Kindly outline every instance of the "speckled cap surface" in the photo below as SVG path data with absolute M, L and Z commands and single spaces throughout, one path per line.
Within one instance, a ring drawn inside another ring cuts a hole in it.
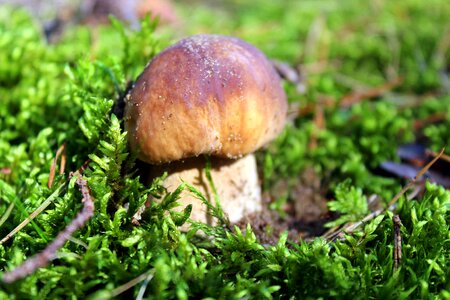
M 182 40 L 153 58 L 136 81 L 134 86 L 126 98 L 125 115 L 125 128 L 128 132 L 130 145 L 134 151 L 138 151 L 138 157 L 145 162 L 157 164 L 205 154 L 209 154 L 223 157 L 236 158 L 254 151 L 274 138 L 284 127 L 287 109 L 286 97 L 278 75 L 264 54 L 253 46 L 237 38 L 215 35 L 196 35 Z

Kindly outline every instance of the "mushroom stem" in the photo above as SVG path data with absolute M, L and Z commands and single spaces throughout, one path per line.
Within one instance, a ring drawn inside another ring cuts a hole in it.
M 261 211 L 261 189 L 259 184 L 255 158 L 253 154 L 250 154 L 238 159 L 231 159 L 211 157 L 211 176 L 221 203 L 222 210 L 231 223 L 235 223 L 256 212 Z M 216 207 L 215 194 L 207 178 L 205 169 L 206 163 L 206 158 L 202 156 L 157 166 L 152 166 L 151 174 L 149 179 L 152 180 L 167 171 L 168 175 L 163 184 L 169 192 L 173 192 L 183 181 L 189 183 L 197 189 Z M 212 225 L 216 224 L 211 215 L 206 205 L 188 191 L 186 190 L 182 192 L 179 202 L 181 206 L 177 209 L 180 211 L 189 204 L 192 204 L 191 219 L 197 221 Z

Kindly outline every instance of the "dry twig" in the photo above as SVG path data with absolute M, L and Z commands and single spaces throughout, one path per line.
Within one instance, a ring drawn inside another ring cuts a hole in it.
M 56 252 L 60 249 L 76 230 L 80 229 L 93 215 L 94 211 L 94 204 L 86 181 L 82 177 L 78 171 L 76 174 L 77 178 L 76 182 L 79 187 L 82 194 L 82 201 L 84 206 L 81 212 L 68 224 L 64 230 L 60 232 L 57 236 L 42 252 L 27 260 L 21 265 L 15 269 L 4 274 L 2 280 L 6 283 L 11 283 L 32 273 L 39 268 L 44 267 L 56 256 Z
M 353 223 L 348 223 L 341 227 L 335 227 L 326 232 L 322 237 L 330 241 L 334 241 L 339 238 L 343 237 L 344 233 L 350 234 L 359 227 L 369 221 L 384 213 L 388 210 L 394 210 L 396 206 L 396 203 L 400 198 L 403 195 L 423 176 L 438 159 L 440 159 L 444 152 L 443 148 L 436 156 L 435 158 L 426 165 L 418 172 L 414 178 L 409 181 L 407 185 L 406 185 L 393 197 L 389 203 L 387 208 L 377 210 L 371 213 L 361 220 L 361 221 Z
M 7 241 L 28 224 L 35 218 L 53 202 L 62 192 L 67 186 L 67 182 L 62 184 L 32 213 L 23 221 L 0 241 L 0 246 Z M 75 173 L 70 173 L 69 179 L 76 174 L 80 175 L 84 173 L 85 170 L 88 166 L 91 161 L 89 158 Z
M 379 86 L 360 91 L 353 91 L 343 97 L 340 104 L 341 107 L 348 107 L 354 104 L 359 102 L 363 99 L 368 99 L 378 97 L 387 92 L 400 85 L 403 81 L 402 77 L 398 77 L 391 81 L 389 81 Z
M 402 78 L 398 78 L 387 82 L 379 86 L 374 87 L 362 90 L 355 90 L 343 96 L 339 104 L 339 107 L 346 108 L 351 106 L 363 100 L 368 99 L 373 99 L 379 97 L 402 83 Z M 321 95 L 321 101 L 318 103 L 310 103 L 306 105 L 301 107 L 296 103 L 292 103 L 288 109 L 288 113 L 289 119 L 293 119 L 307 115 L 313 113 L 317 112 L 317 106 L 320 106 L 320 109 L 323 110 L 337 106 L 336 105 L 336 99 L 332 97 Z
M 440 159 L 444 152 L 443 148 L 438 155 L 431 161 L 420 170 L 412 180 L 410 180 L 408 184 L 400 190 L 400 192 L 395 195 L 393 199 L 389 202 L 389 206 L 390 206 L 396 203 L 400 197 L 416 183 L 430 168 L 438 159 Z
M 143 281 L 149 281 L 154 277 L 155 269 L 152 269 L 146 272 L 147 273 L 142 274 L 126 283 L 112 290 L 110 295 L 112 299 L 113 298 L 117 297 L 121 294 L 138 284 Z M 141 292 L 140 290 L 138 297 L 135 298 L 139 300 L 139 295 L 141 295 L 141 300 L 142 298 Z
M 445 121 L 447 118 L 447 114 L 442 112 L 438 112 L 433 114 L 432 114 L 423 119 L 418 119 L 413 122 L 413 126 L 414 130 L 419 130 L 428 125 L 432 123 L 435 123 Z
M 431 150 L 426 150 L 426 154 L 428 154 L 434 157 L 436 157 L 440 155 L 440 158 L 448 162 L 450 162 L 450 155 L 447 155 L 443 153 L 442 154 L 435 152 Z
M 56 153 L 55 157 L 52 161 L 51 168 L 50 166 L 50 171 L 48 181 L 48 188 L 52 187 L 55 174 L 56 164 L 59 157 L 62 154 L 61 158 L 60 167 L 59 173 L 62 174 L 64 173 L 65 165 L 66 162 L 65 153 L 66 144 L 64 142 L 59 148 Z
M 374 219 L 386 211 L 386 209 L 379 209 L 369 214 L 361 220 L 357 222 L 352 223 L 348 223 L 344 225 L 341 227 L 336 227 L 332 228 L 323 235 L 322 237 L 328 240 L 333 241 L 334 241 L 339 238 L 339 239 L 343 238 L 344 233 L 348 234 L 353 232 L 362 225 Z M 395 205 L 389 206 L 389 210 L 393 210 L 395 207 Z
M 402 248 L 401 233 L 400 229 L 402 224 L 399 216 L 398 215 L 394 215 L 392 219 L 393 220 L 394 232 L 394 251 L 393 255 L 394 261 L 394 267 L 393 265 L 394 272 L 397 271 L 401 262 L 402 256 Z
M 28 224 L 35 218 L 53 202 L 65 188 L 65 184 L 63 184 L 51 194 L 40 206 L 15 228 L 9 233 L 1 240 L 0 241 L 0 245 L 1 245 L 7 241 L 23 228 Z
M 324 129 L 326 125 L 325 120 L 325 115 L 324 110 L 322 105 L 316 105 L 315 108 L 314 119 L 313 121 L 315 126 L 310 136 L 308 147 L 309 150 L 312 151 L 317 148 L 318 144 L 318 140 L 317 142 L 318 136 L 320 131 Z

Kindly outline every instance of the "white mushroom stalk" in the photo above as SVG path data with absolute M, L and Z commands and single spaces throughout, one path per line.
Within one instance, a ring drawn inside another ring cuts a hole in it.
M 261 211 L 261 190 L 258 178 L 255 158 L 253 154 L 249 154 L 239 159 L 232 159 L 213 157 L 210 159 L 211 163 L 211 167 L 210 171 L 212 179 L 221 203 L 221 208 L 231 223 L 236 223 L 251 214 L 256 212 Z M 187 182 L 203 194 L 212 203 L 210 204 L 216 207 L 214 190 L 209 181 L 205 170 L 206 158 L 202 156 L 182 161 L 153 167 L 151 173 L 151 179 L 160 176 L 166 171 L 168 175 L 163 184 L 168 191 L 174 191 L 182 182 Z M 194 204 L 191 214 L 191 219 L 212 225 L 217 224 L 207 206 L 200 202 L 199 199 L 188 190 L 184 190 L 181 195 L 179 202 L 181 204 L 178 210 L 180 211 L 189 204 Z

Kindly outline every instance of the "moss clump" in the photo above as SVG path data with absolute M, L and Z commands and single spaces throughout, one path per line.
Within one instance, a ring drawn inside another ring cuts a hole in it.
M 177 214 L 172 212 L 181 188 L 172 194 L 165 192 L 158 179 L 149 187 L 141 183 L 133 157 L 129 153 L 121 122 L 111 111 L 126 89 L 128 82 L 134 80 L 145 64 L 166 42 L 156 36 L 154 23 L 145 20 L 140 31 L 130 32 L 115 21 L 113 26 L 99 29 L 102 34 L 94 36 L 84 27 L 73 27 L 58 44 L 47 44 L 35 23 L 24 12 L 1 8 L 0 16 L 0 237 L 5 236 L 46 200 L 51 202 L 47 209 L 0 247 L 0 271 L 6 272 L 43 249 L 83 206 L 74 179 L 67 180 L 68 170 L 74 171 L 90 160 L 84 174 L 95 200 L 95 216 L 67 242 L 50 265 L 14 283 L 0 285 L 0 298 L 74 298 L 143 297 L 153 299 L 219 298 L 223 299 L 312 297 L 363 298 L 407 298 L 450 297 L 450 211 L 450 192 L 439 186 L 427 183 L 423 195 L 414 200 L 400 199 L 396 212 L 402 219 L 403 259 L 399 269 L 393 272 L 393 235 L 392 213 L 388 212 L 365 224 L 361 231 L 346 235 L 339 242 L 329 242 L 319 237 L 310 242 L 291 243 L 284 233 L 276 245 L 261 245 L 249 224 L 244 230 L 194 224 L 192 231 L 183 234 L 177 227 L 185 221 L 188 212 Z M 412 122 L 442 112 L 447 114 L 441 123 L 425 125 L 422 130 L 424 139 L 435 150 L 449 144 L 448 95 L 436 94 L 443 89 L 435 73 L 443 64 L 433 61 L 433 45 L 438 45 L 443 32 L 443 14 L 450 9 L 444 0 L 424 4 L 414 1 L 384 3 L 387 9 L 368 16 L 367 4 L 338 5 L 334 2 L 317 17 L 317 7 L 309 2 L 302 7 L 295 3 L 288 12 L 278 3 L 262 0 L 259 9 L 242 9 L 229 23 L 229 28 L 243 28 L 243 33 L 273 57 L 286 59 L 293 63 L 302 57 L 308 62 L 314 62 L 322 57 L 299 46 L 298 40 L 307 41 L 310 26 L 323 22 L 327 25 L 318 45 L 328 46 L 329 60 L 340 59 L 342 64 L 337 69 L 331 64 L 323 74 L 310 76 L 307 103 L 320 103 L 324 93 L 334 97 L 333 105 L 324 107 L 325 127 L 318 126 L 313 114 L 294 118 L 279 139 L 259 156 L 264 167 L 265 187 L 270 192 L 281 179 L 293 186 L 304 168 L 312 166 L 328 185 L 328 191 L 337 193 L 333 209 L 342 213 L 340 221 L 357 220 L 367 212 L 364 195 L 375 193 L 387 201 L 401 188 L 401 181 L 376 175 L 373 171 L 383 160 L 395 159 L 396 146 L 415 139 Z M 361 101 L 349 108 L 339 107 L 339 99 L 352 89 L 339 81 L 339 72 L 368 84 L 380 84 L 389 79 L 385 66 L 397 66 L 399 75 L 409 75 L 396 92 L 435 92 L 429 100 L 405 106 L 394 93 L 374 102 Z M 57 149 L 64 142 L 66 146 L 66 173 L 56 176 L 52 187 L 47 187 L 51 162 Z M 143 215 L 139 226 L 133 225 L 133 216 L 149 195 L 163 199 L 159 204 L 153 203 Z M 400 53 L 389 51 L 390 35 L 396 33 Z M 121 294 L 121 286 L 135 278 L 140 279 L 134 287 Z M 340 34 L 362 22 L 371 26 L 357 26 L 341 44 Z M 287 85 L 291 103 L 306 100 L 295 94 L 291 86 Z M 206 242 L 194 234 L 200 228 L 213 238 Z M 265 20 L 278 20 L 285 30 L 279 31 L 276 24 L 266 27 Z M 417 35 L 401 35 L 412 24 L 417 27 Z M 418 73 L 423 66 L 419 57 L 426 62 L 425 73 Z M 430 30 L 430 20 L 435 21 L 437 30 Z M 280 34 L 269 34 L 261 28 L 267 28 Z M 369 40 L 363 37 L 368 33 L 376 32 Z M 200 25 L 209 24 L 207 19 L 200 19 Z M 348 207 L 350 202 L 357 203 L 358 208 Z M 289 188 L 286 201 L 292 201 Z M 442 57 L 448 62 L 448 50 Z

